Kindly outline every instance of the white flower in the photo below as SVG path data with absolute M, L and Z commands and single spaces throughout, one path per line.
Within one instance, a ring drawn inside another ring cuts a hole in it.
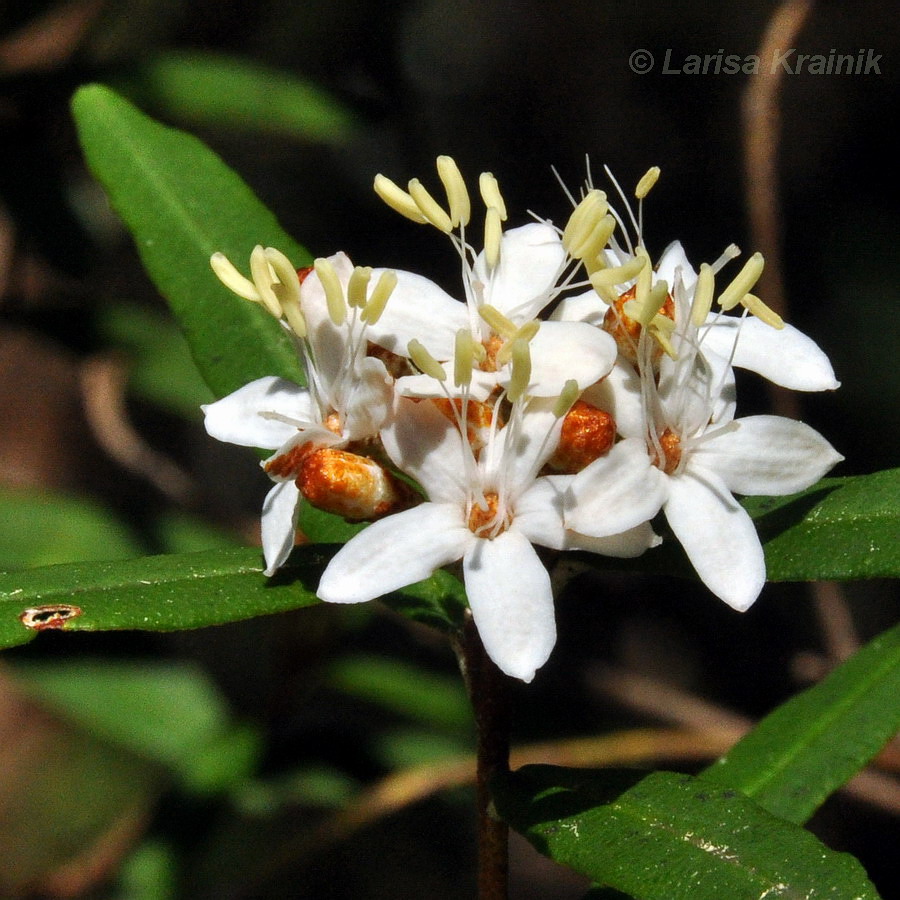
M 621 375 L 603 389 L 615 391 L 618 429 L 624 438 L 605 456 L 574 477 L 566 523 L 571 527 L 595 535 L 614 533 L 655 515 L 660 508 L 702 580 L 715 594 L 737 610 L 745 610 L 755 601 L 765 581 L 765 558 L 753 522 L 732 494 L 785 495 L 810 487 L 842 458 L 826 440 L 803 423 L 768 415 L 735 419 L 734 385 L 729 353 L 707 352 L 706 341 L 717 327 L 704 314 L 696 325 L 697 278 L 686 287 L 680 265 L 675 272 L 673 328 L 668 339 L 670 354 L 659 355 L 650 329 L 642 326 L 637 343 L 637 373 L 622 359 L 616 366 Z M 786 381 L 792 380 L 787 362 L 779 368 Z M 756 328 L 739 339 L 748 342 L 757 334 Z M 822 375 L 822 366 L 815 362 L 810 369 Z M 703 292 L 712 290 L 706 274 Z
M 471 611 L 488 654 L 504 673 L 528 682 L 553 650 L 556 634 L 550 579 L 532 544 L 558 549 L 585 549 L 620 556 L 636 556 L 656 541 L 648 525 L 621 535 L 591 540 L 564 527 L 563 500 L 568 479 L 564 476 L 538 477 L 537 473 L 556 445 L 560 420 L 550 401 L 515 402 L 507 424 L 496 430 L 476 459 L 458 424 L 448 419 L 433 402 L 400 398 L 395 418 L 383 431 L 384 447 L 398 467 L 422 484 L 429 501 L 376 522 L 348 542 L 331 561 L 320 582 L 317 595 L 327 602 L 352 603 L 366 601 L 427 577 L 436 569 L 461 559 Z
M 282 253 L 257 247 L 251 259 L 254 281 L 245 280 L 224 257 L 214 258 L 214 269 L 225 284 L 247 299 L 264 303 L 294 337 L 307 378 L 308 388 L 274 376 L 259 379 L 203 408 L 207 433 L 222 441 L 277 451 L 261 464 L 275 484 L 264 500 L 262 518 L 262 541 L 268 576 L 284 563 L 293 546 L 301 496 L 300 477 L 313 478 L 308 468 L 316 463 L 315 474 L 320 477 L 322 462 L 313 451 L 351 447 L 376 438 L 388 414 L 392 398 L 392 381 L 382 360 L 366 356 L 366 326 L 390 292 L 390 280 L 380 282 L 369 295 L 366 290 L 371 271 L 354 269 L 344 254 L 318 261 L 302 282 Z M 378 464 L 349 454 L 329 461 L 366 474 L 377 496 L 383 500 L 394 486 Z

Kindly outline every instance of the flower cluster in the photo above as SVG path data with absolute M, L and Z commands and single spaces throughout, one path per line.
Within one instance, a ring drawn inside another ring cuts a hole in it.
M 453 159 L 439 156 L 436 168 L 447 198 L 444 206 L 415 178 L 405 190 L 379 174 L 374 189 L 396 212 L 447 234 L 461 262 L 461 299 L 456 299 L 419 274 L 356 267 L 341 253 L 297 272 L 279 250 L 256 247 L 250 257 L 250 280 L 219 253 L 210 262 L 221 281 L 241 298 L 262 304 L 293 337 L 306 375 L 306 388 L 273 376 L 256 381 L 205 408 L 207 431 L 219 440 L 276 451 L 262 465 L 275 484 L 263 504 L 262 531 L 267 575 L 283 564 L 294 543 L 298 509 L 304 501 L 349 519 L 372 522 L 336 553 L 321 578 L 317 594 L 327 602 L 352 603 L 370 600 L 429 576 L 435 569 L 461 561 L 472 614 L 488 654 L 505 673 L 528 682 L 548 658 L 556 639 L 550 577 L 534 545 L 559 551 L 577 549 L 618 557 L 634 557 L 661 542 L 649 524 L 660 512 L 709 590 L 739 611 L 753 604 L 765 580 L 764 556 L 753 523 L 733 494 L 784 495 L 811 486 L 841 458 L 824 438 L 803 423 L 775 416 L 736 417 L 734 366 L 749 369 L 782 386 L 811 392 L 839 386 L 823 352 L 751 293 L 764 265 L 756 253 L 718 295 L 715 276 L 739 252 L 731 246 L 716 263 L 693 268 L 676 242 L 654 263 L 642 240 L 642 202 L 659 174 L 652 168 L 636 187 L 637 216 L 620 188 L 621 214 L 589 180 L 564 229 L 542 220 L 504 231 L 508 211 L 493 175 L 482 173 L 478 188 L 484 207 L 482 249 L 471 244 L 472 198 Z

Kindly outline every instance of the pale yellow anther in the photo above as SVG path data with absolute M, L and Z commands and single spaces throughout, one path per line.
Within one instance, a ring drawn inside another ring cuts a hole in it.
M 616 221 L 612 215 L 607 214 L 596 221 L 592 230 L 579 245 L 572 249 L 571 254 L 573 258 L 585 260 L 586 265 L 590 259 L 589 273 L 605 267 L 605 260 L 600 259 L 602 253 L 616 227 Z
M 266 250 L 260 245 L 256 245 L 251 253 L 250 262 L 251 274 L 253 282 L 260 297 L 260 301 L 275 318 L 280 319 L 283 313 L 280 302 L 272 287 L 274 278 L 274 274 L 266 255 Z
M 336 326 L 342 326 L 346 320 L 347 307 L 342 286 L 333 265 L 326 259 L 319 258 L 314 261 L 314 268 L 324 290 L 329 317 Z
M 781 316 L 769 307 L 758 297 L 747 292 L 741 300 L 741 304 L 753 315 L 768 325 L 778 330 L 783 329 L 785 324 Z
M 662 309 L 668 296 L 668 286 L 666 280 L 659 280 L 649 290 L 643 302 L 640 315 L 637 319 L 640 323 L 645 326 L 650 324 Z
M 711 310 L 715 287 L 714 278 L 714 273 L 710 265 L 706 263 L 701 263 L 691 307 L 691 321 L 694 326 L 699 328 L 704 324 Z
M 253 302 L 260 303 L 261 298 L 253 282 L 242 275 L 223 253 L 217 252 L 210 257 L 210 265 L 215 274 L 224 286 L 240 297 Z
M 457 332 L 455 340 L 454 369 L 454 383 L 457 387 L 468 386 L 471 382 L 475 356 L 475 342 L 469 329 L 463 328 Z
M 660 345 L 665 353 L 672 359 L 675 360 L 678 358 L 678 354 L 668 336 L 665 332 L 651 327 L 650 332 Z
M 486 210 L 484 229 L 484 249 L 485 257 L 489 270 L 493 269 L 499 264 L 501 250 L 502 228 L 500 213 L 496 207 L 490 207 Z
M 347 288 L 347 301 L 349 306 L 361 309 L 365 307 L 367 302 L 368 286 L 372 273 L 371 267 L 362 267 L 356 266 L 351 274 Z
M 516 403 L 527 391 L 531 377 L 531 356 L 529 342 L 521 339 L 513 340 L 511 353 L 512 363 L 512 372 L 507 392 L 510 401 Z
M 499 185 L 497 180 L 493 174 L 489 172 L 482 172 L 479 178 L 479 190 L 486 209 L 495 208 L 502 222 L 507 220 L 507 212 L 505 202 L 500 191 Z
M 540 320 L 535 319 L 528 322 L 518 328 L 512 336 L 507 339 L 496 355 L 496 364 L 501 367 L 509 361 L 516 345 L 522 341 L 529 343 L 537 333 L 540 327 Z
M 635 189 L 635 197 L 640 200 L 644 199 L 656 183 L 660 175 L 660 168 L 656 166 L 649 168 L 639 181 Z
M 377 174 L 374 180 L 374 190 L 385 203 L 397 212 L 416 223 L 423 224 L 428 222 L 411 196 L 390 179 L 383 175 Z
M 628 282 L 635 278 L 648 264 L 647 256 L 637 256 L 622 265 L 607 268 L 597 271 L 590 276 L 590 280 L 595 289 L 601 287 L 609 287 Z
M 437 171 L 446 192 L 452 226 L 455 227 L 468 225 L 471 214 L 471 205 L 469 195 L 464 180 L 454 159 L 450 156 L 442 155 L 437 158 Z
M 297 337 L 303 339 L 307 337 L 308 331 L 306 321 L 298 301 L 296 304 L 290 303 L 283 305 L 283 313 L 288 325 Z
M 724 290 L 717 300 L 723 310 L 729 310 L 741 303 L 742 299 L 754 286 L 758 280 L 764 268 L 764 260 L 761 253 L 755 252 L 747 261 L 739 273 Z
M 278 299 L 281 306 L 299 304 L 300 300 L 300 282 L 295 268 L 285 254 L 274 248 L 269 247 L 265 249 L 266 258 L 277 280 L 272 283 L 272 288 Z
M 495 307 L 489 304 L 484 304 L 478 308 L 478 312 L 481 317 L 495 333 L 508 340 L 514 337 L 518 330 L 516 325 Z
M 414 178 L 409 181 L 408 186 L 409 193 L 421 213 L 429 223 L 443 232 L 448 234 L 454 229 L 450 217 L 419 180 Z
M 362 321 L 367 324 L 375 324 L 383 313 L 387 303 L 398 282 L 397 274 L 391 270 L 385 270 L 381 275 L 370 295 L 361 315 Z
M 563 246 L 572 257 L 576 259 L 581 258 L 583 254 L 579 252 L 579 248 L 586 243 L 596 224 L 609 211 L 605 193 L 597 189 L 593 189 L 587 193 L 575 208 L 570 216 L 562 235 L 561 241 Z
M 476 363 L 481 364 L 487 359 L 487 349 L 482 343 L 478 342 L 473 343 L 474 356 Z
M 554 406 L 553 414 L 555 418 L 560 419 L 566 416 L 582 392 L 574 379 L 570 379 L 565 382 L 563 389 Z
M 433 357 L 418 339 L 412 339 L 407 346 L 409 357 L 418 369 L 425 374 L 440 381 L 444 381 L 447 377 L 447 373 L 437 360 Z
M 636 248 L 635 254 L 639 258 L 643 258 L 646 264 L 640 271 L 636 277 L 635 292 L 636 299 L 641 308 L 644 308 L 653 283 L 652 264 L 646 251 L 642 246 Z

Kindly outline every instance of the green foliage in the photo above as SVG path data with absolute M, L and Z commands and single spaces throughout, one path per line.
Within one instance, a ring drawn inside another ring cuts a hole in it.
M 704 774 L 719 783 L 739 789 L 773 814 L 799 825 L 806 821 L 827 797 L 867 763 L 900 728 L 900 624 L 871 642 L 822 681 L 776 709 Z
M 567 770 L 549 766 L 528 766 L 496 782 L 494 800 L 499 813 L 542 853 L 600 882 L 640 900 L 754 900 L 764 896 L 872 900 L 878 896 L 858 862 L 851 856 L 829 851 L 812 834 L 767 812 L 739 792 L 701 778 L 661 771 L 646 775 L 629 771 Z
M 343 143 L 354 130 L 354 118 L 339 104 L 319 88 L 290 74 L 234 57 L 200 52 L 170 52 L 152 58 L 142 64 L 125 80 L 116 85 L 141 105 L 151 107 L 163 115 L 194 125 L 251 131 L 283 136 L 303 141 Z

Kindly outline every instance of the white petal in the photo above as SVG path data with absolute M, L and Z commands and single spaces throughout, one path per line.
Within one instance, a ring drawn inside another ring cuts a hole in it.
M 299 491 L 293 481 L 287 481 L 276 484 L 268 493 L 263 504 L 261 523 L 262 542 L 266 566 L 265 574 L 270 577 L 284 563 L 294 546 L 296 526 L 301 499 Z
M 818 432 L 801 422 L 777 416 L 761 415 L 736 420 L 737 429 L 717 436 L 702 444 L 692 452 L 691 461 L 717 474 L 732 492 L 749 495 L 785 495 L 801 491 L 815 483 L 843 458 Z
M 301 422 L 317 422 L 308 391 L 293 382 L 272 376 L 258 379 L 217 401 L 203 406 L 207 433 L 219 440 L 244 446 L 276 450 L 298 432 L 295 425 L 265 417 L 265 413 L 274 412 Z
M 657 546 L 662 543 L 662 539 L 654 532 L 649 522 L 645 522 L 620 534 L 603 537 L 591 537 L 569 531 L 568 550 L 582 550 L 616 558 L 632 558 L 642 555 L 646 550 Z
M 584 322 L 598 327 L 602 326 L 604 318 L 609 306 L 595 291 L 591 290 L 583 294 L 564 298 L 557 304 L 549 318 L 550 321 L 575 321 Z
M 762 548 L 753 523 L 746 511 L 736 502 L 724 484 L 710 472 L 685 472 L 669 479 L 669 497 L 664 509 L 669 524 L 701 579 L 714 594 L 738 611 L 746 611 L 757 598 L 765 581 L 765 562 Z
M 513 321 L 519 324 L 534 318 L 549 302 L 566 257 L 559 234 L 550 226 L 539 222 L 506 231 L 501 239 L 500 260 L 496 269 L 489 274 L 483 252 L 477 259 L 474 268 L 474 278 L 485 285 L 485 302 L 494 306 Z
M 556 640 L 556 632 L 552 593 L 549 575 L 525 536 L 512 527 L 492 540 L 476 539 L 464 557 L 465 584 L 474 620 L 487 653 L 497 666 L 509 676 L 530 682 L 538 668 L 548 659 Z
M 531 382 L 527 391 L 534 396 L 559 396 L 567 380 L 575 380 L 579 388 L 583 389 L 605 377 L 612 369 L 616 359 L 616 347 L 614 339 L 607 333 L 593 326 L 579 322 L 551 322 L 543 322 L 530 344 L 532 368 Z
M 696 272 L 687 258 L 683 247 L 679 241 L 674 241 L 667 246 L 661 255 L 657 264 L 655 280 L 665 280 L 671 292 L 677 280 L 680 276 L 685 291 L 690 292 L 697 280 Z
M 367 357 L 360 362 L 358 376 L 354 379 L 352 394 L 345 410 L 344 437 L 348 440 L 358 440 L 377 436 L 390 411 L 393 393 L 391 379 L 387 372 L 385 365 L 381 360 L 373 357 Z
M 622 533 L 653 518 L 665 501 L 668 479 L 651 463 L 645 443 L 639 439 L 626 439 L 616 444 L 607 455 L 596 460 L 575 476 L 570 486 L 570 498 L 565 517 L 567 527 L 586 535 L 603 537 Z
M 446 504 L 426 503 L 377 521 L 352 538 L 332 559 L 323 574 L 317 590 L 318 597 L 327 602 L 344 603 L 365 602 L 426 578 L 438 568 L 462 558 L 466 548 L 475 538 L 463 521 L 462 508 Z
M 394 463 L 423 487 L 429 499 L 435 502 L 465 503 L 467 476 L 474 464 L 455 424 L 449 419 L 431 402 L 400 398 L 396 401 L 394 417 L 381 433 L 385 450 Z
M 733 365 L 756 372 L 774 383 L 789 389 L 805 391 L 833 390 L 840 387 L 828 358 L 813 340 L 788 323 L 781 329 L 776 329 L 751 316 L 743 318 L 719 316 L 709 328 L 703 340 L 703 347 L 727 359 L 734 348 Z
M 380 318 L 368 327 L 367 338 L 385 349 L 406 357 L 409 340 L 418 339 L 435 358 L 441 361 L 454 358 L 456 331 L 471 326 L 466 305 L 456 300 L 431 281 L 419 275 L 404 271 L 396 271 L 397 283 Z M 375 285 L 383 270 L 374 269 L 371 282 Z
M 428 375 L 421 374 L 400 377 L 395 383 L 395 390 L 399 396 L 438 399 L 445 399 L 448 395 L 457 397 L 462 395 L 462 389 L 455 387 L 453 379 L 454 369 L 453 360 L 441 364 L 448 376 L 443 383 Z M 500 373 L 475 370 L 472 374 L 472 380 L 468 387 L 468 392 L 471 398 L 482 402 L 486 401 L 498 383 Z

